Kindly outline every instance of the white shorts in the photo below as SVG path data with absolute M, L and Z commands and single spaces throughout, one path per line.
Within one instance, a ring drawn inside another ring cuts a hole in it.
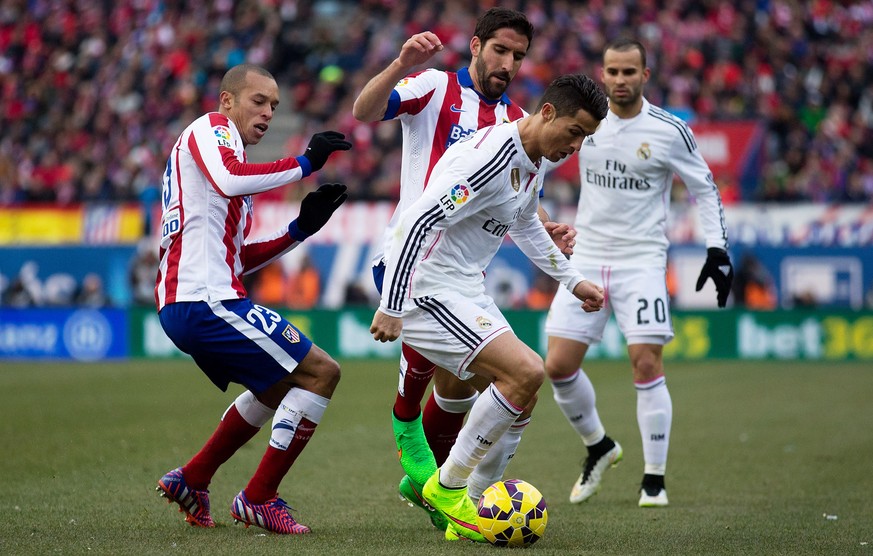
M 591 282 L 601 285 L 604 289 L 605 300 L 604 307 L 599 312 L 587 313 L 582 310 L 580 301 L 565 288 L 559 288 L 550 308 L 545 327 L 547 336 L 566 338 L 588 344 L 599 343 L 610 315 L 614 314 L 618 325 L 628 344 L 666 344 L 674 337 L 672 326 L 665 273 L 663 268 L 621 268 L 590 266 L 582 266 L 578 268 Z
M 463 380 L 471 378 L 473 374 L 465 370 L 480 351 L 491 341 L 511 328 L 491 298 L 484 294 L 474 298 L 453 294 L 440 294 L 405 301 L 414 304 L 414 308 L 403 314 L 402 341 L 438 366 L 448 370 Z

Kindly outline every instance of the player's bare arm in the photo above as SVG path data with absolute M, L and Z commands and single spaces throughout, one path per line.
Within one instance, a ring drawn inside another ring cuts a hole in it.
M 399 337 L 402 330 L 402 318 L 390 316 L 380 310 L 376 310 L 370 329 L 375 340 L 382 342 L 393 341 Z
M 603 288 L 587 280 L 583 280 L 574 287 L 573 293 L 577 298 L 583 302 L 581 307 L 586 312 L 595 312 L 600 310 L 603 306 L 604 301 Z
M 407 40 L 402 47 L 399 56 L 386 68 L 374 77 L 366 84 L 353 105 L 353 114 L 356 119 L 367 122 L 379 121 L 384 117 L 390 95 L 397 82 L 407 75 L 413 67 L 424 63 L 443 48 L 441 41 L 435 34 L 429 31 L 425 31 L 414 35 Z

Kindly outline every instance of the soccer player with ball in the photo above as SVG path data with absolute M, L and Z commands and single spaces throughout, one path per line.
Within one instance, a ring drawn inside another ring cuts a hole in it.
M 454 72 L 429 69 L 412 73 L 413 68 L 427 62 L 444 48 L 438 36 L 428 31 L 415 34 L 406 41 L 396 59 L 366 84 L 354 104 L 353 115 L 360 121 L 400 120 L 403 132 L 403 152 L 400 199 L 384 236 L 386 244 L 390 243 L 399 215 L 421 196 L 436 163 L 450 145 L 484 127 L 521 118 L 527 113 L 506 95 L 507 88 L 519 70 L 531 44 L 534 28 L 522 12 L 496 6 L 488 10 L 478 19 L 470 45 L 471 61 L 468 67 Z M 400 494 L 410 502 L 426 510 L 435 526 L 445 530 L 445 521 L 422 503 L 421 490 L 425 481 L 446 457 L 478 393 L 474 387 L 441 368 L 404 343 L 401 352 L 399 386 L 392 413 L 393 430 L 401 464 L 406 475 L 399 484 Z M 471 494 L 475 497 L 501 476 L 520 439 L 524 424 L 520 422 L 471 478 Z M 569 226 L 550 222 L 546 212 L 539 208 L 539 218 L 552 236 L 565 247 L 565 253 L 571 254 L 575 233 Z M 381 293 L 384 270 L 383 250 L 379 248 L 374 258 L 374 278 Z M 422 415 L 421 403 L 432 376 L 434 387 Z
M 476 508 L 468 496 L 467 482 L 472 472 L 514 424 L 525 419 L 545 376 L 543 359 L 515 336 L 502 314 L 484 290 L 484 271 L 508 233 L 537 266 L 563 284 L 587 312 L 599 311 L 604 301 L 602 289 L 589 281 L 571 265 L 538 218 L 539 175 L 544 159 L 555 163 L 577 151 L 585 138 L 594 132 L 607 112 L 607 98 L 592 79 L 582 75 L 567 75 L 553 81 L 545 91 L 534 114 L 513 122 L 487 127 L 452 145 L 435 165 L 422 196 L 400 214 L 387 255 L 381 302 L 370 328 L 376 341 L 394 341 L 403 333 L 403 341 L 422 356 L 459 377 L 488 383 L 475 403 L 446 461 L 424 483 L 423 498 L 447 520 L 446 538 L 486 541 L 477 524 Z

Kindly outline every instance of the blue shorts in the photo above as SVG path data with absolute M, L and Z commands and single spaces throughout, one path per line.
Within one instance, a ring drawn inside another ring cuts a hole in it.
M 272 310 L 253 303 L 248 299 L 216 301 L 180 302 L 167 305 L 159 312 L 160 321 L 165 332 L 179 349 L 191 355 L 197 364 L 216 386 L 226 391 L 230 382 L 241 384 L 257 395 L 288 376 L 309 352 L 313 344 L 299 329 Z

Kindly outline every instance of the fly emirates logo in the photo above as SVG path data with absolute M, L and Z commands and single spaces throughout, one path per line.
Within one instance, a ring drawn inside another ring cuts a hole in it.
M 627 174 L 627 165 L 618 161 L 606 159 L 604 166 L 604 172 L 599 172 L 593 168 L 586 168 L 585 177 L 586 182 L 591 184 L 610 189 L 627 190 L 639 190 L 643 191 L 653 188 L 647 177 L 642 178 Z

